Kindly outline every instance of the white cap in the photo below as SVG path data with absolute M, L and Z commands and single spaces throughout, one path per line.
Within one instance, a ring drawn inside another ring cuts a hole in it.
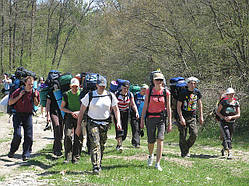
M 188 83 L 192 81 L 197 82 L 195 83 L 199 83 L 200 82 L 198 78 L 194 77 L 190 77 L 186 79 L 187 84 Z
M 78 86 L 79 88 L 79 80 L 76 78 L 72 78 L 70 84 L 70 86 Z
M 225 93 L 226 94 L 235 94 L 235 90 L 232 88 L 228 88 Z
M 148 89 L 150 87 L 146 84 L 142 84 L 141 87 L 141 89 Z

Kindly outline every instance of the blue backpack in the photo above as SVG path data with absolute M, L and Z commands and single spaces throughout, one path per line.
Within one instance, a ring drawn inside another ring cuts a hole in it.
M 179 95 L 180 92 L 187 87 L 187 84 L 184 78 L 182 77 L 173 77 L 175 78 L 171 78 L 170 81 L 170 91 L 173 98 L 178 99 Z
M 128 80 L 118 79 L 115 81 L 111 81 L 110 87 L 110 91 L 115 94 L 119 91 L 121 90 L 121 86 L 126 82 L 128 82 L 130 85 L 130 81 Z

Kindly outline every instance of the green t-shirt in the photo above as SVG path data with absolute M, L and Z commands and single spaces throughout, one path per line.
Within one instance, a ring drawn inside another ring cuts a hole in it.
M 63 96 L 62 100 L 66 102 L 66 108 L 74 112 L 75 111 L 79 111 L 80 109 L 80 90 L 78 90 L 76 94 L 74 94 L 70 91 L 72 90 L 70 90 L 66 92 Z

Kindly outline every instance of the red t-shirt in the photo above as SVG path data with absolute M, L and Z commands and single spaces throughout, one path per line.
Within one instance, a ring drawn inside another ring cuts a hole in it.
M 14 110 L 15 108 L 16 112 L 27 113 L 32 113 L 33 111 L 33 106 L 34 98 L 33 99 L 32 96 L 34 97 L 35 94 L 35 92 L 33 92 L 33 90 L 29 92 L 25 92 L 25 93 L 14 105 Z M 19 87 L 18 89 L 13 92 L 11 96 L 11 98 L 15 98 L 16 97 L 20 94 L 21 90 Z M 36 89 L 37 95 L 38 97 L 37 97 L 39 101 L 39 92 Z
M 164 111 L 165 109 L 166 111 L 165 102 L 168 101 L 164 99 L 164 97 L 163 93 L 164 89 L 162 89 L 158 91 L 157 91 L 154 86 L 153 89 L 152 89 L 149 103 L 148 108 L 148 112 L 151 113 L 159 113 Z M 166 96 L 170 95 L 169 89 L 168 91 L 166 88 Z M 146 92 L 146 96 L 149 96 L 149 88 Z M 149 117 L 159 117 L 161 116 L 157 116 L 149 115 Z M 152 96 L 154 95 L 161 95 L 159 96 Z

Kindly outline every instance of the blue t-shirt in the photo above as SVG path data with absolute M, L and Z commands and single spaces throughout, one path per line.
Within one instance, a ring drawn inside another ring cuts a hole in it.
M 135 100 L 135 103 L 137 107 L 139 115 L 139 117 L 141 117 L 144 104 L 145 99 L 145 95 L 140 95 L 142 94 L 138 93 L 134 96 Z

